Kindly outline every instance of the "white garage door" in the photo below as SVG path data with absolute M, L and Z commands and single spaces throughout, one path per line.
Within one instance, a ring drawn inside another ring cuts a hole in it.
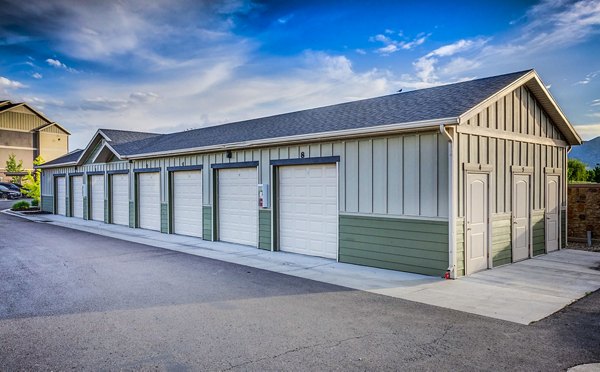
M 157 173 L 141 173 L 138 175 L 139 189 L 139 226 L 144 229 L 160 231 L 161 224 L 160 211 L 160 173 L 156 172 Z
M 57 214 L 62 215 L 66 215 L 66 181 L 65 177 L 57 177 L 56 180 L 56 210 Z
M 112 212 L 111 221 L 114 224 L 125 225 L 129 224 L 129 174 L 115 174 L 111 176 L 111 214 Z
M 253 167 L 247 168 L 219 169 L 218 174 L 218 178 L 219 188 L 218 192 L 219 234 L 219 240 L 224 241 L 253 246 L 257 246 L 258 234 L 258 220 L 257 173 L 257 169 Z
M 280 225 L 279 238 L 280 250 L 290 252 L 336 259 L 337 255 L 337 228 L 338 222 L 337 191 L 337 172 L 335 164 L 309 165 L 279 167 L 279 207 Z
M 173 226 L 175 234 L 187 235 L 191 236 L 202 237 L 202 175 L 201 171 L 178 171 L 173 173 Z
M 105 193 L 104 180 L 104 175 L 92 175 L 90 178 L 90 183 L 91 189 L 90 193 L 91 197 L 90 201 L 91 209 L 91 219 L 97 221 L 104 221 L 104 197 Z
M 71 179 L 71 184 L 72 206 L 72 211 L 71 213 L 73 217 L 79 218 L 83 218 L 83 176 L 73 176 Z

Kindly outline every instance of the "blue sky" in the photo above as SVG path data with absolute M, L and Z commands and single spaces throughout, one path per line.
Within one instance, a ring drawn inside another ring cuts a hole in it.
M 276 1 L 272 2 L 167 0 L 143 1 L 4 0 L 0 10 L 0 97 L 30 103 L 72 132 L 71 149 L 83 148 L 98 127 L 160 132 L 177 131 L 387 94 L 532 68 L 536 69 L 567 116 L 584 138 L 590 139 L 600 134 L 600 0 L 563 1 L 425 2 L 417 5 L 399 1 Z

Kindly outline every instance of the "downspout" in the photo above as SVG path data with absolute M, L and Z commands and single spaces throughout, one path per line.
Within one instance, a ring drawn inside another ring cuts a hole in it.
M 439 127 L 441 135 L 447 139 L 448 143 L 448 212 L 449 234 L 448 238 L 449 248 L 449 261 L 448 272 L 449 278 L 454 279 L 457 277 L 456 268 L 457 264 L 456 263 L 457 256 L 456 251 L 456 219 L 454 195 L 455 181 L 455 176 L 453 154 L 453 149 L 454 145 L 453 136 L 448 131 L 445 125 L 441 124 Z

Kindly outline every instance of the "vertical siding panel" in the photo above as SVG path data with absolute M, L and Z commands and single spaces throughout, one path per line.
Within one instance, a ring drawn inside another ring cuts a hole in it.
M 533 97 L 529 91 L 528 93 L 528 134 L 535 135 L 535 101 Z
M 301 153 L 304 152 L 305 157 L 309 157 L 310 151 L 310 147 L 307 145 L 303 145 L 298 148 L 298 155 L 297 153 L 296 157 L 299 158 L 301 157 Z
M 481 127 L 488 128 L 489 128 L 488 112 L 488 108 L 484 108 L 481 112 L 481 114 L 479 118 L 480 123 L 479 123 Z
M 260 155 L 261 159 L 260 162 L 261 174 L 260 179 L 263 184 L 267 184 L 271 183 L 270 180 L 270 150 L 268 149 L 261 149 L 260 151 Z M 271 185 L 271 189 L 272 191 L 272 187 Z
M 505 157 L 505 184 L 504 193 L 505 207 L 504 209 L 506 214 L 512 210 L 511 201 L 511 167 L 513 164 L 513 141 L 509 140 L 506 140 Z
M 437 216 L 442 217 L 448 217 L 448 190 L 449 186 L 448 165 L 448 141 L 443 136 L 437 135 L 438 148 L 437 169 L 438 170 L 437 177 L 438 182 L 437 187 L 438 202 L 437 209 Z
M 388 184 L 387 188 L 388 192 L 388 213 L 399 215 L 403 214 L 403 177 L 403 154 L 402 137 L 394 137 L 388 139 L 388 146 L 387 150 L 388 158 L 388 163 L 387 176 Z
M 469 135 L 467 142 L 468 146 L 467 144 L 469 150 L 468 163 L 477 163 L 479 162 L 478 155 L 478 147 L 479 141 L 478 136 L 474 135 Z
M 352 141 L 350 142 L 346 142 L 346 165 L 345 169 L 346 173 L 346 212 L 359 212 L 359 207 L 358 203 L 359 197 L 359 160 L 358 141 Z
M 289 159 L 289 151 L 288 147 L 280 147 L 279 150 L 279 159 Z
M 496 138 L 489 138 L 488 149 L 488 163 L 494 166 L 494 171 L 493 169 L 492 177 L 494 181 L 493 183 L 497 183 L 496 180 L 498 179 L 496 159 L 497 159 L 496 146 Z M 497 213 L 497 185 L 491 191 L 490 200 L 491 198 L 491 209 L 492 213 Z
M 488 159 L 488 137 L 481 136 L 479 137 L 478 156 L 478 162 L 482 164 L 487 164 L 489 163 Z
M 338 181 L 339 185 L 338 196 L 338 200 L 339 208 L 341 212 L 346 212 L 346 195 L 345 191 L 346 187 L 346 172 L 345 170 L 346 164 L 345 147 L 343 142 L 337 142 L 331 145 L 332 151 L 332 155 L 340 156 L 340 161 L 338 164 Z
M 330 143 L 324 144 L 321 146 L 321 156 L 325 157 L 334 155 L 333 154 L 333 144 Z
M 423 134 L 419 136 L 419 163 L 420 185 L 419 191 L 420 211 L 419 215 L 426 216 L 437 216 L 437 147 L 436 134 Z
M 492 129 L 498 129 L 497 124 L 497 111 L 496 113 L 497 102 L 494 102 L 493 104 L 489 106 L 488 111 L 488 127 Z
M 505 180 L 506 176 L 505 171 L 505 166 L 506 162 L 505 155 L 506 154 L 505 145 L 506 141 L 502 139 L 497 140 L 496 159 L 496 167 L 497 177 L 496 181 L 497 189 L 497 205 L 496 207 L 497 213 L 505 213 Z
M 545 174 L 544 169 L 547 165 L 546 152 L 546 145 L 540 145 L 540 179 L 542 187 L 540 189 L 540 208 L 543 209 L 545 208 Z
M 530 133 L 529 132 L 528 111 L 528 101 L 529 101 L 527 89 L 525 87 L 521 87 L 520 111 L 521 129 L 522 127 L 521 133 L 526 134 Z
M 309 153 L 306 154 L 307 157 L 320 157 L 321 155 L 321 145 L 319 144 L 314 145 L 314 144 L 309 146 Z
M 540 170 L 539 151 L 539 144 L 533 144 L 533 162 L 534 166 L 533 181 L 533 196 L 532 194 L 533 202 L 533 209 L 535 210 L 539 209 L 539 200 L 540 194 L 539 190 L 540 186 L 539 177 Z
M 521 101 L 521 89 L 523 88 L 518 88 L 517 90 L 516 88 L 513 98 L 513 131 L 517 133 L 523 133 L 521 125 L 520 115 Z
M 460 133 L 459 136 L 459 142 L 458 146 L 459 158 L 458 169 L 459 173 L 458 180 L 459 185 L 458 190 L 459 201 L 458 206 L 459 212 L 459 216 L 464 216 L 464 201 L 462 200 L 464 195 L 464 186 L 463 171 L 462 164 L 469 162 L 469 145 L 470 137 L 468 134 L 464 134 Z
M 506 110 L 505 116 L 506 120 L 506 131 L 513 132 L 514 132 L 514 121 L 513 112 L 514 100 L 515 92 L 514 91 L 512 92 L 506 96 L 505 106 Z
M 359 212 L 364 213 L 373 213 L 373 207 L 373 151 L 372 140 L 361 140 L 359 143 L 358 159 L 359 157 L 359 191 L 358 195 L 359 205 Z
M 527 166 L 528 156 L 527 152 L 528 150 L 527 143 L 525 142 L 521 142 L 520 145 L 520 161 L 519 165 L 523 166 Z
M 387 213 L 387 139 L 377 139 L 373 141 L 373 213 L 383 214 Z
M 497 111 L 498 117 L 498 129 L 504 131 L 506 130 L 506 121 L 505 109 L 505 105 L 506 97 L 502 97 L 497 103 L 498 103 Z
M 419 140 L 418 135 L 404 136 L 404 140 L 403 151 L 404 149 L 403 160 L 404 164 L 403 169 L 403 196 L 404 214 L 411 215 L 419 215 L 419 165 L 420 161 L 419 156 Z

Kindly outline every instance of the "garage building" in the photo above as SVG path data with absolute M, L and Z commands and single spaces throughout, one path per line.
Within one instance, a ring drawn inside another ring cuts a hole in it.
M 514 262 L 566 247 L 566 167 L 568 150 L 582 141 L 533 69 L 514 73 L 239 122 L 169 134 L 146 133 L 99 129 L 86 148 L 42 165 L 42 206 L 45 211 L 76 217 L 81 207 L 83 218 L 153 230 L 251 246 L 262 249 L 325 257 L 347 263 L 440 276 L 448 272 L 452 278 Z M 85 184 L 80 202 L 76 199 L 79 175 Z

